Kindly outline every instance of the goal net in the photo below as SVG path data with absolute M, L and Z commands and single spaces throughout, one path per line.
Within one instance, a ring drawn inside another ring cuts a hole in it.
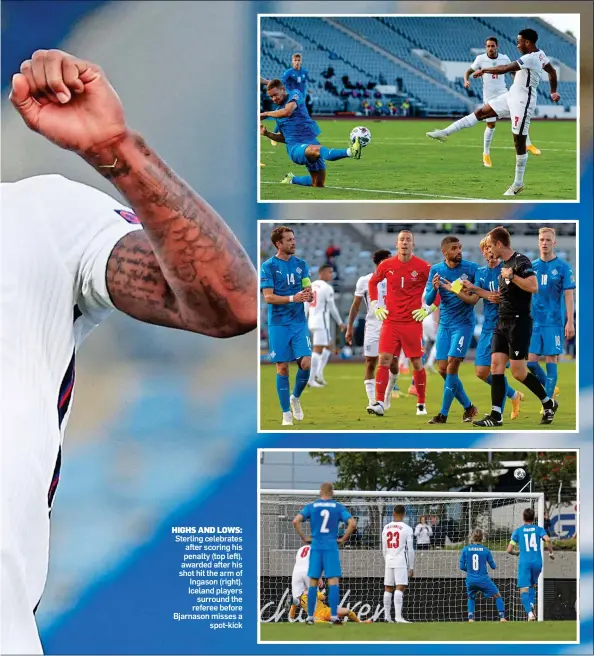
M 464 572 L 459 569 L 459 559 L 462 548 L 468 543 L 473 529 L 480 528 L 484 534 L 483 544 L 491 549 L 497 568 L 489 573 L 504 599 L 507 620 L 525 621 L 526 617 L 517 588 L 517 558 L 506 553 L 512 531 L 523 524 L 522 513 L 525 508 L 534 508 L 539 526 L 544 523 L 544 495 L 540 493 L 500 493 L 368 492 L 335 490 L 334 498 L 346 506 L 357 521 L 357 529 L 340 552 L 343 577 L 340 582 L 340 605 L 353 610 L 361 620 L 370 619 L 375 621 L 383 619 L 384 563 L 381 546 L 381 535 L 384 525 L 392 520 L 393 506 L 400 504 L 406 507 L 405 521 L 414 529 L 423 516 L 432 530 L 431 544 L 422 549 L 415 538 L 415 559 L 414 574 L 404 595 L 403 618 L 413 622 L 451 622 L 467 620 L 467 599 Z M 260 535 L 259 542 L 260 618 L 263 623 L 288 621 L 288 610 L 291 600 L 291 577 L 298 549 L 303 545 L 292 524 L 293 519 L 305 505 L 320 498 L 317 490 L 260 490 Z M 476 602 L 475 621 L 498 621 L 495 601 L 478 595 Z M 536 613 L 538 620 L 543 620 L 543 584 L 542 573 L 538 583 Z M 305 621 L 305 613 L 301 610 L 296 621 Z M 305 531 L 309 531 L 309 523 L 305 523 Z

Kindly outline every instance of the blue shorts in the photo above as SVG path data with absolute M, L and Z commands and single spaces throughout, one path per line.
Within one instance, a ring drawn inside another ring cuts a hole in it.
M 458 326 L 448 327 L 440 324 L 438 328 L 436 342 L 436 360 L 446 360 L 450 357 L 464 358 L 469 348 L 474 331 L 474 325 L 468 324 Z
M 321 145 L 317 141 L 312 144 L 303 143 L 305 144 L 298 144 L 287 146 L 287 150 L 290 160 L 296 164 L 305 166 L 310 171 L 320 171 L 326 169 L 326 165 L 325 160 L 321 157 L 314 161 L 309 161 L 305 155 L 305 151 L 309 145 Z
M 475 356 L 475 366 L 491 366 L 491 346 L 494 329 L 485 330 L 483 327 L 477 346 Z
M 518 568 L 518 578 L 517 582 L 518 588 L 528 588 L 537 584 L 539 576 L 542 570 L 542 565 L 536 563 L 534 564 L 521 564 Z
M 311 356 L 312 351 L 311 346 L 311 342 L 307 323 L 298 323 L 294 324 L 275 326 L 269 326 L 269 346 L 270 352 L 269 357 L 271 362 L 276 363 L 291 362 L 306 356 Z
M 564 334 L 564 330 L 563 326 L 551 327 L 541 327 L 534 326 L 533 329 L 529 349 L 529 353 L 533 353 L 537 355 L 546 356 L 561 355 L 563 351 Z
M 497 587 L 491 579 L 486 579 L 482 581 L 471 581 L 467 579 L 466 584 L 468 599 L 475 599 L 478 592 L 480 592 L 486 599 L 499 593 L 499 591 Z
M 342 577 L 342 572 L 338 549 L 316 549 L 312 547 L 310 554 L 308 573 L 309 578 L 319 579 L 323 573 L 326 579 L 336 577 Z

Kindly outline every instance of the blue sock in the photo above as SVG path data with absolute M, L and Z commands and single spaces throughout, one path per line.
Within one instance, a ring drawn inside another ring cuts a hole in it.
M 525 610 L 527 614 L 531 612 L 531 610 L 530 597 L 529 592 L 524 592 L 522 593 L 521 594 L 521 600 Z
M 503 619 L 505 617 L 504 606 L 504 601 L 502 597 L 500 597 L 495 600 L 497 609 L 499 614 L 499 617 Z
M 277 373 L 277 391 L 282 411 L 286 412 L 290 411 L 290 404 L 289 381 L 289 377 Z
M 459 378 L 458 374 L 454 374 L 457 382 L 457 386 L 455 398 L 457 399 L 464 409 L 471 407 L 472 403 L 465 391 L 461 380 Z
M 334 161 L 350 157 L 347 153 L 347 149 L 328 148 L 323 145 L 320 149 L 320 156 L 325 160 L 330 161 Z
M 443 415 L 448 416 L 449 411 L 453 400 L 457 397 L 458 377 L 456 374 L 447 374 L 444 383 L 444 387 L 442 405 L 440 412 Z
M 468 619 L 474 619 L 475 609 L 475 600 L 469 598 L 467 602 L 468 606 Z
M 546 384 L 546 375 L 544 371 L 538 362 L 528 362 L 527 365 L 529 370 L 536 376 L 539 381 L 544 387 Z
M 339 593 L 339 585 L 330 585 L 328 588 L 328 600 L 331 612 L 331 617 L 336 618 L 338 615 Z
M 307 176 L 294 176 L 291 181 L 291 184 L 293 184 L 305 186 L 312 186 L 312 179 L 310 175 L 305 175 Z
M 314 618 L 315 610 L 317 602 L 317 596 L 318 588 L 315 586 L 310 586 L 308 589 L 308 595 L 307 599 L 308 601 L 307 605 L 308 611 L 308 617 Z
M 295 384 L 293 394 L 293 396 L 298 397 L 301 395 L 306 386 L 310 376 L 310 370 L 304 370 L 299 368 L 297 372 Z
M 530 604 L 535 605 L 536 595 L 536 589 L 532 587 L 529 589 Z
M 554 393 L 558 378 L 557 363 L 546 363 L 546 379 L 545 390 L 547 394 L 550 398 L 553 398 Z

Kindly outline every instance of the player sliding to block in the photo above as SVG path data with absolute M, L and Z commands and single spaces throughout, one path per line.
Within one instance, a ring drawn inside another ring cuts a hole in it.
M 268 95 L 279 108 L 275 110 L 260 113 L 260 119 L 275 118 L 279 132 L 270 132 L 264 125 L 260 125 L 260 133 L 271 140 L 286 144 L 287 153 L 292 162 L 306 167 L 310 175 L 297 176 L 290 172 L 282 181 L 283 184 L 293 184 L 305 186 L 324 187 L 326 176 L 326 161 L 334 161 L 346 158 L 361 159 L 362 147 L 358 136 L 351 147 L 344 149 L 329 148 L 320 144 L 317 138 L 322 132 L 317 123 L 310 117 L 306 107 L 304 95 L 296 89 L 288 93 L 281 81 L 275 78 L 267 84 Z
M 536 621 L 535 612 L 536 588 L 543 566 L 540 541 L 544 540 L 548 550 L 550 559 L 554 559 L 552 543 L 544 528 L 534 524 L 535 514 L 533 508 L 528 508 L 523 511 L 524 524 L 513 531 L 510 542 L 507 548 L 507 553 L 515 556 L 519 556 L 517 582 L 521 600 L 529 621 Z
M 313 624 L 315 619 L 315 612 L 318 599 L 318 585 L 323 571 L 326 576 L 328 584 L 328 597 L 330 609 L 330 624 L 342 624 L 338 614 L 339 594 L 339 580 L 342 575 L 338 544 L 344 544 L 355 530 L 357 525 L 355 520 L 345 506 L 339 502 L 333 500 L 334 489 L 332 483 L 322 483 L 320 490 L 320 498 L 316 501 L 305 506 L 293 521 L 294 528 L 305 543 L 311 542 L 310 562 L 308 570 L 309 584 L 307 599 L 307 624 Z M 311 537 L 306 535 L 301 526 L 301 522 L 309 519 L 311 523 Z M 342 537 L 338 538 L 339 522 L 347 523 L 347 526 Z
M 476 528 L 473 532 L 471 538 L 471 544 L 464 547 L 460 555 L 459 566 L 461 570 L 466 572 L 466 583 L 468 602 L 468 622 L 475 622 L 475 602 L 477 594 L 481 593 L 485 598 L 494 597 L 499 617 L 501 622 L 506 622 L 504 608 L 504 602 L 498 589 L 488 574 L 487 563 L 493 571 L 497 568 L 490 549 L 482 545 L 483 537 L 483 530 Z
M 560 95 L 557 91 L 557 76 L 545 53 L 536 47 L 538 35 L 533 29 L 524 29 L 517 35 L 517 46 L 522 56 L 514 63 L 477 70 L 472 77 L 480 77 L 485 74 L 494 75 L 516 72 L 513 83 L 509 91 L 495 98 L 473 113 L 453 123 L 445 129 L 428 132 L 427 136 L 440 141 L 445 141 L 449 135 L 463 129 L 472 127 L 482 120 L 492 118 L 510 118 L 516 153 L 516 166 L 514 182 L 503 195 L 514 196 L 524 190 L 524 176 L 527 160 L 527 136 L 531 118 L 535 112 L 537 100 L 537 91 L 543 69 L 548 74 L 551 92 L 550 97 L 555 103 L 559 101 Z

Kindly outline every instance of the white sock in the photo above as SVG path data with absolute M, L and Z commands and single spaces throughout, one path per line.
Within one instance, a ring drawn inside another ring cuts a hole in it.
M 394 594 L 395 612 L 396 620 L 402 619 L 403 596 L 403 592 L 397 589 Z
M 449 135 L 463 129 L 472 127 L 479 122 L 474 113 L 462 118 L 448 126 L 442 131 L 447 135 Z
M 484 135 L 484 154 L 490 154 L 490 145 L 492 140 L 494 136 L 495 128 L 486 127 Z
M 347 155 L 349 158 L 352 157 L 352 151 L 350 147 L 348 148 L 347 149 Z
M 318 374 L 316 375 L 320 378 L 323 378 L 323 373 L 326 366 L 330 357 L 331 353 L 330 349 L 326 348 L 325 347 L 321 355 L 321 362 L 319 368 Z
M 436 359 L 436 344 L 434 343 L 429 354 L 426 364 L 427 367 L 433 367 L 435 363 Z
M 399 366 L 406 367 L 408 366 L 408 360 L 405 356 L 403 351 L 402 351 L 399 356 Z
M 315 380 L 319 367 L 322 356 L 323 355 L 314 351 L 311 358 L 311 363 L 310 380 Z
M 532 145 L 531 142 L 529 134 L 526 137 L 526 145 L 528 146 Z
M 388 385 L 386 389 L 385 398 L 386 399 L 387 399 L 392 396 L 391 395 L 397 380 L 398 375 L 392 374 L 390 371 Z
M 391 620 L 392 593 L 388 592 L 384 592 L 384 619 L 387 621 Z
M 527 161 L 528 157 L 528 153 L 523 155 L 516 155 L 516 164 L 514 186 L 518 187 L 523 185 L 523 180 Z
M 364 380 L 364 384 L 369 403 L 370 405 L 375 403 L 375 379 Z

